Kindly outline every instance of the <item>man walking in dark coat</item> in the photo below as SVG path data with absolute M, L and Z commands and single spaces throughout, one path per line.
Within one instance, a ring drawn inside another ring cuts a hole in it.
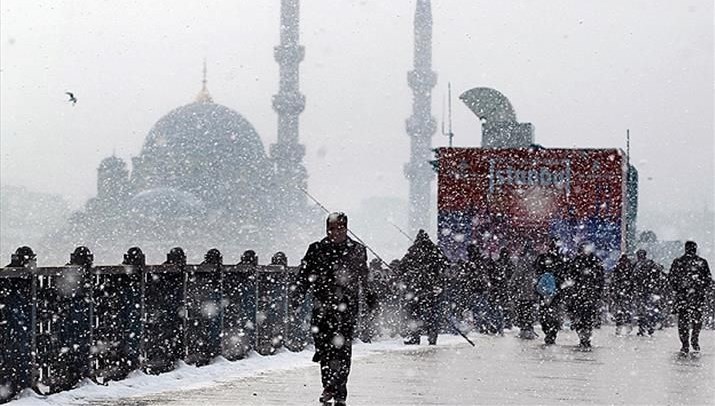
M 488 299 L 491 313 L 489 323 L 489 333 L 494 334 L 503 335 L 505 320 L 505 314 L 508 310 L 509 292 L 508 292 L 510 280 L 513 274 L 513 270 L 514 266 L 507 248 L 502 247 L 499 254 L 499 258 L 495 262 L 489 273 L 489 284 Z
M 359 299 L 361 290 L 365 293 L 368 306 L 372 308 L 375 304 L 375 296 L 370 290 L 367 282 L 368 272 L 366 251 L 364 246 L 348 237 L 348 219 L 344 213 L 331 213 L 326 220 L 327 237 L 310 245 L 303 259 L 293 294 L 293 301 L 299 302 L 303 301 L 308 288 L 312 288 L 314 302 L 311 325 L 316 351 L 312 361 L 320 363 L 323 392 L 319 400 L 324 403 L 334 399 L 336 405 L 344 405 L 347 397 L 347 382 L 351 364 L 352 341 L 359 313 Z
M 675 296 L 674 309 L 678 316 L 678 328 L 679 336 L 682 346 L 680 352 L 683 356 L 687 354 L 691 345 L 694 353 L 699 354 L 700 350 L 699 341 L 699 336 L 702 325 L 703 307 L 705 300 L 705 292 L 712 283 L 712 275 L 707 261 L 697 255 L 697 243 L 688 240 L 685 244 L 685 254 L 674 260 L 670 268 L 669 281 Z
M 638 331 L 639 336 L 650 335 L 654 334 L 657 308 L 657 300 L 659 300 L 659 266 L 651 259 L 647 258 L 647 252 L 640 248 L 636 253 L 636 261 L 633 266 L 634 290 L 637 305 Z
M 470 244 L 467 248 L 467 261 L 464 262 L 465 272 L 465 290 L 467 305 L 471 309 L 476 331 L 485 334 L 488 332 L 490 316 L 490 308 L 488 300 L 489 282 L 489 274 L 494 264 L 492 260 L 487 256 L 482 255 L 479 246 L 475 244 Z
M 535 267 L 537 279 L 540 279 L 547 274 L 551 274 L 555 281 L 556 290 L 554 295 L 544 296 L 540 296 L 538 314 L 542 329 L 545 335 L 545 345 L 554 345 L 561 324 L 560 305 L 563 299 L 564 294 L 561 288 L 564 282 L 564 263 L 555 241 L 551 240 L 548 244 L 547 251 L 537 256 Z
M 532 247 L 531 242 L 526 242 L 515 266 L 515 271 L 511 281 L 512 290 L 515 296 L 515 303 L 516 325 L 520 328 L 519 338 L 526 339 L 532 339 L 536 338 L 536 334 L 534 330 L 535 314 L 536 305 L 538 297 L 535 290 L 536 277 L 534 265 L 535 257 L 535 252 Z
M 610 303 L 615 320 L 616 326 L 616 335 L 621 335 L 623 326 L 627 326 L 627 333 L 630 332 L 632 320 L 634 285 L 632 270 L 633 266 L 626 254 L 622 254 L 611 275 L 610 292 Z
M 420 343 L 420 332 L 426 329 L 429 345 L 435 345 L 437 340 L 439 323 L 439 297 L 443 289 L 441 285 L 442 281 L 442 275 L 446 268 L 448 262 L 439 248 L 430 239 L 424 229 L 419 231 L 414 243 L 400 262 L 400 272 L 406 286 L 405 299 L 405 311 L 408 319 L 405 344 L 415 345 Z
M 572 296 L 574 300 L 572 308 L 574 316 L 573 325 L 580 339 L 580 348 L 584 350 L 590 350 L 592 331 L 598 320 L 600 313 L 600 305 L 605 279 L 603 266 L 600 259 L 595 255 L 593 245 L 586 243 L 582 243 L 577 256 L 570 262 L 569 278 L 572 283 Z

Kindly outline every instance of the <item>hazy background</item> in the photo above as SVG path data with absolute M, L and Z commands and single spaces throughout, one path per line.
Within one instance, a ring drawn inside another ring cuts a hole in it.
M 433 94 L 433 115 L 440 121 L 448 81 L 452 81 L 455 146 L 479 146 L 480 122 L 456 97 L 472 87 L 493 87 L 509 97 L 520 121 L 534 123 L 537 143 L 550 147 L 625 147 L 626 128 L 631 130 L 631 155 L 640 172 L 639 229 L 654 229 L 661 239 L 695 238 L 713 247 L 713 1 L 514 1 L 434 0 L 433 68 L 439 80 Z M 273 47 L 278 44 L 280 1 L 237 0 L 204 2 L 170 1 L 39 1 L 3 0 L 0 6 L 0 183 L 4 186 L 25 186 L 28 191 L 60 195 L 75 209 L 96 193 L 96 169 L 101 159 L 115 153 L 126 160 L 137 155 L 151 126 L 171 109 L 192 102 L 201 87 L 202 60 L 208 62 L 208 87 L 215 101 L 238 111 L 254 125 L 266 147 L 275 141 L 277 117 L 271 107 L 271 96 L 278 91 L 278 66 L 273 57 Z M 378 228 L 386 216 L 404 228 L 407 187 L 402 168 L 409 158 L 409 139 L 403 127 L 413 101 L 405 76 L 412 67 L 414 0 L 306 0 L 301 2 L 301 43 L 307 49 L 299 84 L 308 101 L 300 120 L 300 140 L 305 145 L 310 191 L 331 209 L 348 211 L 369 242 L 400 241 L 385 256 L 396 257 L 408 241 L 390 226 Z M 4 245 L 17 246 L 24 241 L 8 241 L 7 224 L 2 224 Z M 72 91 L 80 101 L 73 107 L 63 92 Z M 432 144 L 445 145 L 448 139 L 437 132 Z

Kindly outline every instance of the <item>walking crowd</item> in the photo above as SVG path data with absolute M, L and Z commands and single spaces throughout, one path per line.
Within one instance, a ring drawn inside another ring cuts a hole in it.
M 494 258 L 476 245 L 468 245 L 466 260 L 451 263 L 424 231 L 420 231 L 414 243 L 402 259 L 393 261 L 387 266 L 377 259 L 370 262 L 368 279 L 377 302 L 373 310 L 364 306 L 359 318 L 357 336 L 365 342 L 380 334 L 404 336 L 406 345 L 419 344 L 421 335 L 426 335 L 429 344 L 436 344 L 438 333 L 453 333 L 472 329 L 482 334 L 503 335 L 505 329 L 519 328 L 518 338 L 535 339 L 542 334 L 546 345 L 555 344 L 559 330 L 569 328 L 578 334 L 581 350 L 590 351 L 592 330 L 606 323 L 615 323 L 615 335 L 651 336 L 659 329 L 677 324 L 681 341 L 681 354 L 699 353 L 699 333 L 702 328 L 715 328 L 715 291 L 707 261 L 697 255 L 697 243 L 688 240 L 683 255 L 675 259 L 669 269 L 655 262 L 644 249 L 637 250 L 634 259 L 623 253 L 612 270 L 606 270 L 590 244 L 583 242 L 573 254 L 563 251 L 558 241 L 552 240 L 540 247 L 526 241 L 519 252 L 513 253 L 502 247 Z M 541 333 L 534 329 L 540 324 Z
M 466 259 L 451 263 L 424 230 L 420 230 L 404 257 L 387 265 L 379 257 L 367 264 L 366 246 L 348 236 L 348 217 L 343 213 L 331 213 L 326 220 L 326 237 L 311 244 L 303 260 L 295 283 L 289 290 L 295 309 L 305 300 L 308 290 L 312 291 L 311 331 L 315 347 L 314 362 L 319 363 L 323 390 L 319 399 L 322 404 L 345 405 L 348 393 L 347 384 L 351 366 L 352 343 L 355 338 L 368 342 L 378 335 L 403 336 L 405 345 L 419 345 L 422 334 L 427 336 L 428 344 L 436 345 L 439 332 L 463 334 L 469 325 L 482 334 L 504 335 L 504 329 L 519 328 L 518 338 L 533 339 L 539 337 L 534 327 L 538 319 L 546 346 L 555 344 L 558 333 L 567 325 L 578 333 L 580 350 L 590 351 L 592 331 L 612 316 L 616 324 L 616 334 L 628 334 L 633 325 L 638 327 L 637 335 L 653 335 L 657 329 L 669 325 L 671 312 L 677 313 L 682 355 L 700 352 L 699 336 L 704 316 L 713 328 L 713 290 L 712 277 L 707 261 L 697 255 L 697 244 L 689 240 L 685 245 L 685 253 L 674 260 L 669 270 L 649 259 L 645 250 L 638 250 L 634 261 L 624 254 L 612 271 L 606 271 L 592 244 L 582 242 L 573 256 L 561 249 L 558 241 L 551 239 L 539 247 L 526 240 L 517 254 L 502 246 L 494 258 L 477 244 L 468 245 Z

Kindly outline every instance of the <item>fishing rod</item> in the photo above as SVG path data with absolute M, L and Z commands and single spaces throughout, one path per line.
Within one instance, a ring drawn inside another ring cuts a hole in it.
M 462 332 L 456 324 L 453 316 L 446 319 L 450 327 L 466 340 L 472 347 L 476 347 L 475 343 L 470 339 Z M 395 224 L 388 220 L 385 220 L 393 226 L 402 234 L 411 241 L 413 241 L 411 237 L 399 227 Z
M 391 271 L 393 271 L 389 264 L 384 261 L 373 249 L 362 240 L 351 230 L 347 228 L 348 233 L 360 243 L 363 245 L 379 260 Z M 319 201 L 308 192 L 304 189 L 297 185 L 296 188 L 303 192 L 303 193 L 321 208 L 325 212 L 328 214 L 332 213 Z M 473 341 L 468 338 L 455 324 L 453 320 L 449 319 L 448 322 L 451 327 L 471 345 L 474 347 L 476 347 Z M 406 233 L 394 224 L 389 222 L 394 226 L 404 235 L 409 239 L 412 240 Z
M 391 271 L 394 271 L 387 262 L 382 259 L 372 248 L 361 239 L 351 230 L 347 228 L 348 233 L 356 240 L 364 246 L 383 264 Z M 299 186 L 295 186 L 320 207 L 324 211 L 328 214 L 332 213 L 314 197 L 308 192 L 304 189 Z
M 453 329 L 455 331 L 465 339 L 472 347 L 476 347 L 475 343 L 470 339 L 469 339 L 467 335 L 462 332 L 455 323 L 455 320 L 451 317 L 449 318 L 448 319 L 448 323 Z
M 403 235 L 409 240 L 412 242 L 413 241 L 412 237 L 411 237 L 399 227 L 395 224 L 388 220 L 385 220 L 394 227 Z

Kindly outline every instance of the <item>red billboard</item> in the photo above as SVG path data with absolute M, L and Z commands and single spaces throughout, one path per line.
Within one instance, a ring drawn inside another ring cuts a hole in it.
M 477 243 L 485 250 L 494 251 L 504 246 L 518 252 L 526 239 L 538 244 L 550 237 L 558 238 L 567 251 L 583 241 L 592 242 L 603 259 L 620 253 L 624 241 L 626 177 L 627 164 L 624 153 L 618 149 L 551 149 L 531 148 L 497 149 L 467 148 L 438 148 L 438 221 L 440 244 L 450 257 L 462 257 L 469 242 Z

